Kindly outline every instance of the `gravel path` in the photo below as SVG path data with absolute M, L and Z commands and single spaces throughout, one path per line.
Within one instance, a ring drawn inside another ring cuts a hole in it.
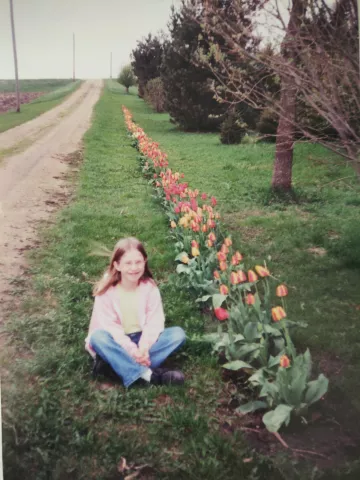
M 39 222 L 49 219 L 51 213 L 62 205 L 68 196 L 68 188 L 64 177 L 69 167 L 65 157 L 80 149 L 82 137 L 90 125 L 93 108 L 101 93 L 103 82 L 99 80 L 87 81 L 62 104 L 31 121 L 0 134 L 0 149 L 12 148 L 20 143 L 33 143 L 24 152 L 6 158 L 0 165 L 0 323 L 6 311 L 11 304 L 11 279 L 21 274 L 26 265 L 24 251 L 29 250 L 36 242 L 36 233 Z

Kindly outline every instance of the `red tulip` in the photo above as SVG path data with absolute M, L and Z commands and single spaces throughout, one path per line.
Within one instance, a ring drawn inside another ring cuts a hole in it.
M 229 318 L 229 313 L 226 309 L 219 307 L 217 308 L 215 308 L 214 311 L 216 317 L 219 321 L 223 321 Z
M 217 253 L 217 257 L 220 262 L 225 262 L 227 257 L 225 253 L 221 251 Z
M 276 289 L 276 296 L 280 297 L 284 297 L 288 295 L 288 290 L 286 286 L 282 284 L 283 285 L 279 285 Z
M 212 206 L 216 206 L 217 202 L 216 198 L 213 196 L 211 198 L 211 202 Z
M 213 273 L 214 278 L 218 280 L 220 279 L 220 275 L 218 271 L 216 269 Z
M 280 363 L 279 361 L 280 366 L 284 368 L 288 368 L 290 365 L 290 360 L 286 355 L 282 355 L 280 358 Z
M 254 305 L 255 303 L 255 296 L 252 294 L 248 294 L 246 297 L 246 303 L 249 305 Z

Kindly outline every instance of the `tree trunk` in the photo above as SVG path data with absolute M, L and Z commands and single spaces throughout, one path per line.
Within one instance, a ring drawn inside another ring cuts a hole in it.
M 126 87 L 126 93 L 129 94 L 129 87 Z
M 284 78 L 282 82 L 281 96 L 280 98 L 281 108 L 283 112 L 280 117 L 277 130 L 276 143 L 276 152 L 272 180 L 272 189 L 277 190 L 289 191 L 292 187 L 292 167 L 293 159 L 294 137 L 294 123 L 296 115 L 296 95 L 297 91 L 292 82 Z
M 288 62 L 294 61 L 296 36 L 301 28 L 302 19 L 306 10 L 307 0 L 293 0 L 288 27 L 282 44 L 281 51 L 284 62 L 284 73 L 281 77 L 281 89 L 280 104 L 281 112 L 277 129 L 276 144 L 276 151 L 272 181 L 272 189 L 277 190 L 289 191 L 292 187 L 292 171 L 294 140 L 294 126 L 296 118 L 296 105 L 297 89 L 292 78 L 287 74 Z

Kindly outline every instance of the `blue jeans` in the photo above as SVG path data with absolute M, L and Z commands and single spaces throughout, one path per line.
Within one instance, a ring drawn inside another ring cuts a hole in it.
M 182 328 L 177 326 L 167 328 L 160 334 L 158 339 L 152 346 L 149 351 L 150 361 L 150 367 L 146 367 L 139 364 L 130 356 L 128 352 L 115 341 L 110 333 L 104 330 L 97 330 L 90 336 L 90 345 L 97 354 L 110 365 L 115 372 L 122 378 L 125 387 L 127 387 L 139 379 L 144 372 L 149 368 L 155 368 L 161 365 L 164 360 L 173 352 L 182 346 L 185 341 L 186 337 L 185 333 Z M 141 332 L 128 335 L 134 343 L 138 344 L 141 336 Z

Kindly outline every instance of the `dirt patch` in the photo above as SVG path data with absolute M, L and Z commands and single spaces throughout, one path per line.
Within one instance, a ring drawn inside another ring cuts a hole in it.
M 0 113 L 6 112 L 10 110 L 16 109 L 17 103 L 17 97 L 15 93 L 0 93 Z M 23 104 L 28 103 L 43 95 L 46 92 L 25 92 L 20 94 L 20 103 Z
M 315 255 L 315 256 L 319 256 L 321 257 L 326 255 L 327 253 L 326 249 L 322 247 L 311 247 L 307 249 L 308 252 Z

